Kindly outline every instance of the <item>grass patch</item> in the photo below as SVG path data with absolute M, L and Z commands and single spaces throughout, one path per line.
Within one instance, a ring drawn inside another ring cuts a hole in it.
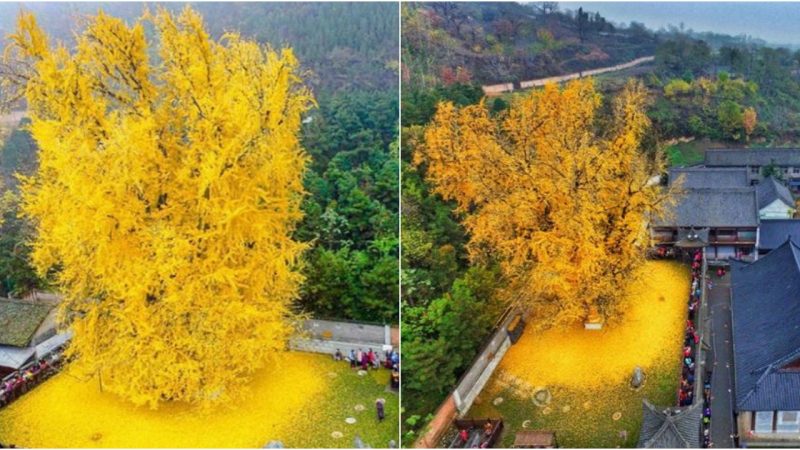
M 680 371 L 683 330 L 686 318 L 690 275 L 688 268 L 677 263 L 664 261 L 649 261 L 642 267 L 626 294 L 625 316 L 616 323 L 609 323 L 600 331 L 586 331 L 580 324 L 568 329 L 552 329 L 539 333 L 529 327 L 518 342 L 511 347 L 467 416 L 476 418 L 501 417 L 505 420 L 505 429 L 499 446 L 510 447 L 518 430 L 554 430 L 560 447 L 635 447 L 642 418 L 642 399 L 646 398 L 656 405 L 675 405 Z M 636 366 L 642 367 L 646 376 L 645 385 L 638 390 L 630 389 L 629 381 Z
M 688 166 L 700 163 L 704 161 L 704 152 L 707 144 L 695 140 L 690 142 L 683 142 L 674 144 L 667 146 L 665 150 L 669 166 L 674 167 L 679 167 Z
M 386 391 L 390 372 L 384 368 L 361 377 L 345 363 L 333 361 L 329 356 L 290 352 L 277 365 L 257 373 L 245 398 L 235 404 L 221 406 L 207 412 L 184 404 L 167 404 L 156 410 L 134 406 L 108 393 L 101 393 L 97 379 L 78 380 L 67 372 L 59 374 L 0 412 L 0 442 L 25 447 L 202 447 L 261 447 L 273 440 L 280 440 L 286 447 L 327 448 L 353 447 L 356 434 L 371 447 L 387 447 L 389 440 L 398 440 L 398 395 Z M 386 420 L 378 422 L 375 410 L 376 398 L 385 398 Z M 349 417 L 357 419 L 355 425 L 344 422 Z M 341 432 L 341 437 L 332 437 L 334 431 Z

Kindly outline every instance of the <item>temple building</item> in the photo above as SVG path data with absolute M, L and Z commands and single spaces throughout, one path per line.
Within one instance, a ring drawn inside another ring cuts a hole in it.
M 761 220 L 759 227 L 758 242 L 757 246 L 759 255 L 764 255 L 779 247 L 789 239 L 795 242 L 800 242 L 800 219 L 781 219 L 777 220 Z
M 794 215 L 796 211 L 795 201 L 790 191 L 784 184 L 772 177 L 768 177 L 756 185 L 756 192 L 758 200 L 759 210 L 759 218 L 763 220 L 768 219 L 791 219 Z
M 762 222 L 778 220 L 791 220 L 797 212 L 793 195 L 784 183 L 772 177 L 755 180 L 746 167 L 718 167 L 696 166 L 685 168 L 672 168 L 668 175 L 668 185 L 679 189 L 677 203 L 664 217 L 652 221 L 650 225 L 651 238 L 656 247 L 696 248 L 706 247 L 706 257 L 712 261 L 726 261 L 730 259 L 754 260 L 764 253 L 760 244 L 760 226 Z M 780 233 L 776 225 L 770 223 L 769 227 Z M 785 227 L 793 227 L 794 223 L 788 223 Z M 769 240 L 773 238 L 770 229 Z
M 696 402 L 692 405 L 684 408 L 669 407 L 665 408 L 658 408 L 647 401 L 643 399 L 643 418 L 637 448 L 701 448 L 701 436 L 702 402 Z
M 54 348 L 65 343 L 68 338 L 68 334 L 58 334 L 56 330 L 56 307 L 53 303 L 41 302 L 33 302 L 0 298 L 0 379 L 12 372 L 21 368 L 36 358 L 46 354 Z
M 731 304 L 734 365 L 734 400 L 740 446 L 786 446 L 797 447 L 800 443 L 800 248 L 797 243 L 786 239 L 782 244 L 755 262 L 733 262 L 731 266 Z
M 791 190 L 800 190 L 800 148 L 766 149 L 750 148 L 752 149 L 706 149 L 703 165 L 708 168 L 741 168 L 746 169 L 751 184 L 756 184 L 762 180 L 763 176 L 762 169 L 768 166 L 774 166 L 781 172 Z

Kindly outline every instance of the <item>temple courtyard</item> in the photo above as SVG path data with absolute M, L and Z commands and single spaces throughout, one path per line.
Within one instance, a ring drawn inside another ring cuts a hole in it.
M 285 447 L 328 448 L 353 447 L 356 436 L 371 447 L 386 447 L 398 434 L 398 394 L 387 390 L 391 371 L 385 369 L 373 370 L 365 373 L 352 370 L 346 362 L 335 361 L 328 355 L 288 352 L 276 364 L 257 373 L 245 398 L 235 404 L 220 405 L 209 412 L 184 404 L 166 404 L 155 410 L 135 406 L 101 390 L 98 379 L 82 380 L 72 377 L 68 368 L 0 411 L 0 442 L 28 448 L 40 447 L 241 447 L 260 448 L 273 441 L 280 441 Z M 375 401 L 385 399 L 386 420 L 377 420 Z
M 691 276 L 688 266 L 669 261 L 648 261 L 637 274 L 626 294 L 625 316 L 618 323 L 607 323 L 602 330 L 585 330 L 582 323 L 568 329 L 560 328 L 537 332 L 529 325 L 518 342 L 511 347 L 468 413 L 471 418 L 501 417 L 504 421 L 504 432 L 496 446 L 508 448 L 513 444 L 515 433 L 521 430 L 540 430 L 555 431 L 558 447 L 635 447 L 642 419 L 642 398 L 656 405 L 676 405 L 681 366 L 681 354 Z M 637 365 L 643 369 L 645 376 L 644 385 L 637 389 L 632 388 L 630 381 Z

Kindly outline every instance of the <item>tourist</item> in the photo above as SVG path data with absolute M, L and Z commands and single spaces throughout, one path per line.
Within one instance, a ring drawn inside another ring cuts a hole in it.
M 377 415 L 379 422 L 383 421 L 385 416 L 384 407 L 384 403 L 382 399 L 378 399 L 376 402 L 376 407 Z
M 683 350 L 684 357 L 688 357 L 691 356 L 692 350 L 693 349 L 689 346 L 685 346 L 687 347 L 684 347 L 684 352 Z
M 373 368 L 377 370 L 378 369 L 382 366 L 381 365 L 380 359 L 377 353 L 375 353 L 374 356 L 373 364 Z
M 493 426 L 490 420 L 487 420 L 483 427 L 484 429 L 484 433 L 486 436 L 490 436 L 492 434 L 493 430 Z
M 368 354 L 364 352 L 362 352 L 361 361 L 360 359 L 361 365 L 361 369 L 365 371 L 368 370 L 369 366 L 369 361 Z
M 337 361 L 342 361 L 343 359 L 343 355 L 340 349 L 337 348 L 335 353 L 334 356 L 334 360 Z
M 357 357 L 354 349 L 351 348 L 348 359 L 350 362 L 350 367 L 354 369 L 357 365 Z
M 467 443 L 469 436 L 469 434 L 467 430 L 463 428 L 462 428 L 459 433 L 459 436 L 461 440 L 462 444 L 462 445 Z
M 373 366 L 374 367 L 375 360 L 377 359 L 377 356 L 373 350 L 373 349 L 370 348 L 368 353 L 367 356 L 368 361 L 369 365 Z
M 361 348 L 360 350 L 360 347 L 356 353 L 356 358 L 357 364 L 361 364 L 364 354 Z

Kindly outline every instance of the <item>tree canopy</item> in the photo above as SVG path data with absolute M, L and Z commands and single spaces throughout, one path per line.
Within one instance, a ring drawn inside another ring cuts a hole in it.
M 438 194 L 455 201 L 471 240 L 467 246 L 472 260 L 499 259 L 507 284 L 504 297 L 535 310 L 542 324 L 572 323 L 585 319 L 594 309 L 608 319 L 618 316 L 618 294 L 628 282 L 634 268 L 643 261 L 648 238 L 645 225 L 648 218 L 663 213 L 668 196 L 650 178 L 661 171 L 661 159 L 650 159 L 639 148 L 649 124 L 645 111 L 645 92 L 642 84 L 631 81 L 613 103 L 609 123 L 597 123 L 601 99 L 591 80 L 576 80 L 561 88 L 552 84 L 514 101 L 508 111 L 493 118 L 485 102 L 458 109 L 451 102 L 440 105 L 414 161 L 427 167 L 427 177 Z
M 91 18 L 72 52 L 62 46 L 51 46 L 32 15 L 21 14 L 6 57 L 7 66 L 17 69 L 2 79 L 27 100 L 31 122 L 29 129 L 39 148 L 39 168 L 33 176 L 22 178 L 22 210 L 37 229 L 31 259 L 41 274 L 56 267 L 56 281 L 64 297 L 60 315 L 75 333 L 68 352 L 86 373 L 100 376 L 104 387 L 138 404 L 154 406 L 166 399 L 208 404 L 236 396 L 248 375 L 274 358 L 284 347 L 292 327 L 290 305 L 297 297 L 302 279 L 297 261 L 306 246 L 291 237 L 302 216 L 303 176 L 309 157 L 300 145 L 301 119 L 314 101 L 299 75 L 298 62 L 289 48 L 277 51 L 230 33 L 217 42 L 209 39 L 200 16 L 188 8 L 176 16 L 162 9 L 131 24 L 101 13 Z M 154 38 L 146 39 L 145 26 L 154 27 Z

